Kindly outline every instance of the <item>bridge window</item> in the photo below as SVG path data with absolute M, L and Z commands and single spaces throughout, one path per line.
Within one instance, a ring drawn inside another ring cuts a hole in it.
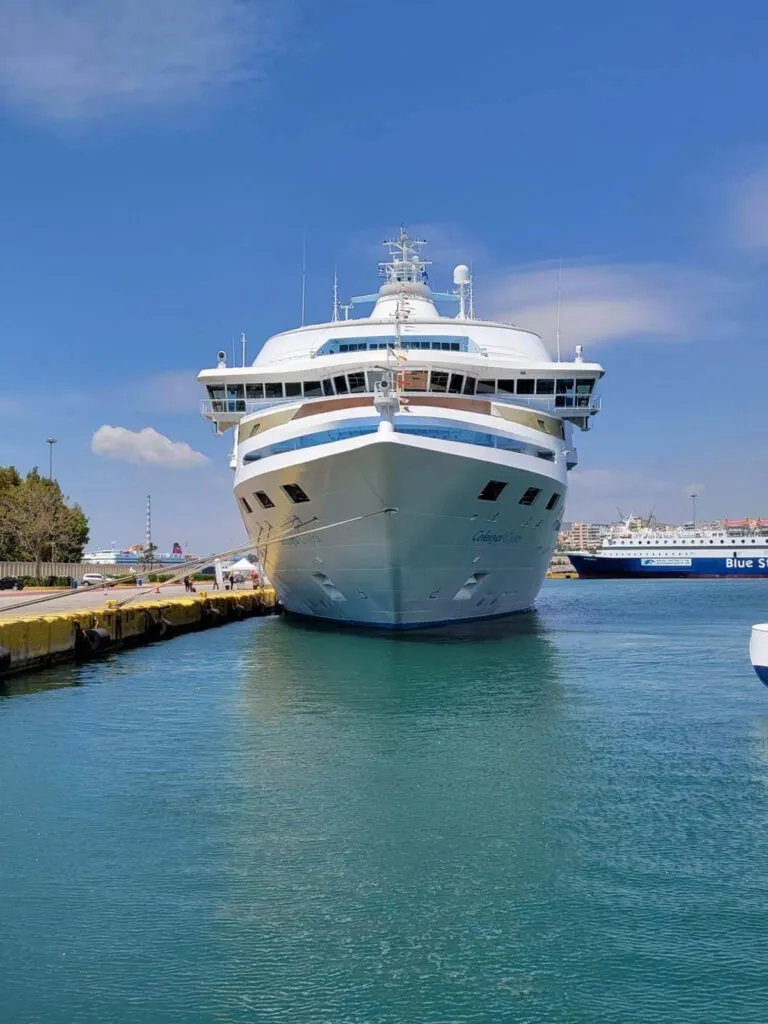
M 252 509 L 248 502 L 245 498 L 241 498 L 241 503 L 243 507 L 248 514 L 251 514 L 253 510 Z
M 320 381 L 304 381 L 304 397 L 318 397 L 322 395 L 322 385 Z
M 287 495 L 293 503 L 301 503 L 308 502 L 311 500 L 298 484 L 288 484 L 282 485 L 282 489 Z
M 428 370 L 413 370 L 403 372 L 403 384 L 405 392 L 423 392 L 427 391 L 428 375 Z
M 264 398 L 264 385 L 260 383 L 256 384 L 245 384 L 246 392 L 246 399 L 251 400 L 259 400 Z
M 536 382 L 536 395 L 549 395 L 554 394 L 554 385 L 555 383 L 553 379 L 538 379 Z
M 285 382 L 285 397 L 300 397 L 302 393 L 302 387 L 301 382 Z
M 434 392 L 445 392 L 448 384 L 448 373 L 434 370 L 431 373 L 430 386 L 430 390 Z
M 519 379 L 517 383 L 517 393 L 521 395 L 530 395 L 534 394 L 535 381 L 532 379 Z
M 496 393 L 496 380 L 478 380 L 476 391 L 477 394 L 489 394 Z
M 272 383 L 265 383 L 264 387 L 265 391 L 265 398 L 283 398 L 283 387 L 282 382 L 274 382 Z
M 455 394 L 460 394 L 462 390 L 463 378 L 463 374 L 451 374 L 448 389 L 449 392 Z
M 476 378 L 469 376 L 467 376 L 464 383 L 463 394 L 468 395 L 475 395 Z
M 498 379 L 498 391 L 504 393 L 515 393 L 515 387 L 516 381 L 513 379 Z
M 333 377 L 336 394 L 346 394 L 348 391 L 346 377 L 343 375 Z
M 244 397 L 244 388 L 242 384 L 230 384 L 227 388 L 227 399 L 237 399 L 242 400 Z
M 560 499 L 560 494 L 556 492 L 552 495 L 547 503 L 546 507 L 547 511 L 551 511 L 555 509 Z
M 214 386 L 208 386 L 208 392 L 211 399 L 216 400 L 223 400 L 226 394 L 224 385 L 218 385 Z
M 558 379 L 556 382 L 556 406 L 561 407 L 573 407 L 574 403 L 574 379 Z
M 333 387 L 332 383 L 330 379 L 324 379 L 322 382 L 323 394 L 326 396 L 331 396 L 334 394 Z
M 274 503 L 268 495 L 263 491 L 253 492 L 256 499 L 264 509 L 274 508 L 275 507 Z
M 352 393 L 366 392 L 366 382 L 365 373 L 361 372 L 348 374 L 349 390 Z
M 496 501 L 508 484 L 502 481 L 490 480 L 482 489 L 478 496 L 478 500 Z

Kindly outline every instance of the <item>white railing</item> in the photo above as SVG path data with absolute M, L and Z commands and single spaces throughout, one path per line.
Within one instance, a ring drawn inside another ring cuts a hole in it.
M 12 576 L 46 578 L 51 577 L 70 577 L 80 580 L 85 573 L 101 573 L 105 575 L 120 577 L 127 576 L 134 568 L 137 575 L 145 576 L 149 573 L 170 572 L 173 567 L 164 566 L 159 563 L 146 564 L 140 563 L 86 563 L 44 562 L 40 563 L 23 561 L 0 561 L 0 576 Z

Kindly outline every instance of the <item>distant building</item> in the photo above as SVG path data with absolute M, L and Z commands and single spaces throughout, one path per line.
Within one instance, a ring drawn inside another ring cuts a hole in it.
M 558 540 L 558 550 L 584 550 L 599 546 L 603 538 L 612 527 L 608 524 L 596 524 L 585 522 L 576 522 L 568 525 L 568 529 L 561 530 Z

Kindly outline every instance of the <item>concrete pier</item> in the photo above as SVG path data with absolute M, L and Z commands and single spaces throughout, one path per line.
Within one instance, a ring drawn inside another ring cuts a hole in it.
M 86 660 L 107 652 L 167 639 L 182 633 L 210 628 L 253 616 L 270 614 L 278 610 L 275 591 L 267 587 L 254 590 L 219 593 L 200 593 L 190 596 L 167 596 L 162 593 L 142 595 L 142 599 L 120 606 L 119 602 L 127 595 L 119 589 L 62 599 L 16 611 L 4 601 L 0 605 L 0 678 L 69 660 Z M 81 607 L 79 599 L 90 599 L 89 606 Z M 71 606 L 71 600 L 77 601 L 78 606 Z

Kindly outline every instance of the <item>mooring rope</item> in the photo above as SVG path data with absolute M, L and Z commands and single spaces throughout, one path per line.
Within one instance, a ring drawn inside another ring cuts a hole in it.
M 287 533 L 283 536 L 276 536 L 258 546 L 265 548 L 288 539 L 292 539 L 301 537 L 346 525 L 359 521 L 364 520 L 386 513 L 395 513 L 399 510 L 393 507 L 389 507 L 370 513 L 363 514 L 343 520 L 299 532 Z M 119 608 L 141 597 L 141 594 L 134 594 L 127 597 L 118 603 Z M 173 579 L 165 581 L 157 586 L 163 586 L 172 585 Z M 175 579 L 179 579 L 188 574 L 182 572 Z M 252 540 L 247 548 L 254 548 L 255 546 Z
M 290 532 L 288 527 L 284 528 L 286 532 L 280 533 L 276 531 L 276 535 L 257 545 L 252 539 L 247 542 L 224 551 L 193 559 L 179 566 L 174 566 L 171 578 L 156 584 L 157 588 L 173 585 L 177 581 L 201 568 L 209 566 L 218 559 L 230 557 L 237 554 L 243 554 L 251 550 L 262 548 L 266 551 L 268 547 L 288 539 L 298 538 L 367 519 L 387 513 L 397 513 L 399 509 L 392 507 L 388 507 L 300 532 Z M 71 597 L 82 596 L 82 590 L 73 589 L 63 594 L 58 593 L 41 596 L 0 608 L 0 618 L 5 613 L 39 605 L 55 600 L 61 600 Z M 135 582 L 136 574 L 131 574 L 115 578 L 102 588 L 105 593 L 122 583 Z M 143 590 L 128 596 L 121 601 L 115 602 L 117 607 L 121 607 L 146 595 L 150 590 Z
M 253 548 L 253 541 L 246 543 L 220 553 L 194 559 L 176 567 L 180 572 L 181 577 L 209 564 L 217 558 L 227 557 L 239 553 L 243 553 Z M 73 589 L 64 593 L 49 594 L 19 602 L 4 607 L 0 605 L 0 617 L 4 612 L 33 606 L 55 600 L 62 600 L 69 597 L 82 596 L 82 590 Z M 97 588 L 94 592 L 101 590 L 108 591 L 122 583 L 135 582 L 138 574 L 128 574 L 115 578 Z M 153 574 L 158 570 L 148 570 L 148 574 Z

